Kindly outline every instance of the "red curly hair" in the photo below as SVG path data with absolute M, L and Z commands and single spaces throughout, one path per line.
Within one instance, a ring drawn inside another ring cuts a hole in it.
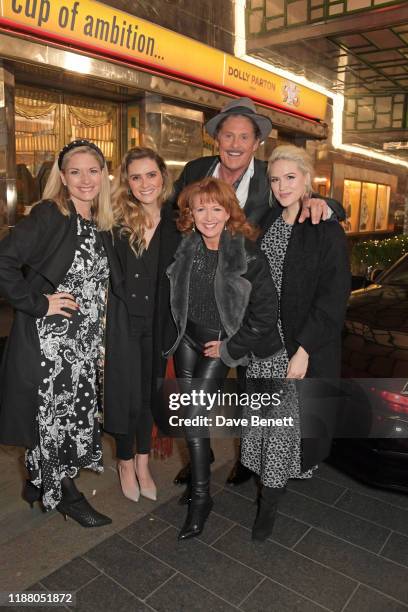
M 180 232 L 185 233 L 190 233 L 193 229 L 192 203 L 195 196 L 200 194 L 200 203 L 214 201 L 223 207 L 230 216 L 226 224 L 226 228 L 234 235 L 241 234 L 246 238 L 253 241 L 259 236 L 260 230 L 249 222 L 240 206 L 233 188 L 227 183 L 219 179 L 212 177 L 207 177 L 185 187 L 178 198 L 179 216 L 177 222 L 177 226 Z

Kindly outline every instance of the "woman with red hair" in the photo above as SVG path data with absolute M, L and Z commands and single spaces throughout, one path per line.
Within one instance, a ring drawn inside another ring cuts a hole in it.
M 184 391 L 214 392 L 220 389 L 230 367 L 247 364 L 248 357 L 264 359 L 280 349 L 281 344 L 277 330 L 277 294 L 266 261 L 255 243 L 258 232 L 247 220 L 230 185 L 211 176 L 185 187 L 178 200 L 180 214 L 177 224 L 183 239 L 167 272 L 170 282 L 170 304 L 175 325 L 173 343 L 166 352 L 167 356 L 174 354 L 176 373 Z M 202 427 L 184 427 L 190 456 L 192 477 L 191 499 L 186 520 L 178 539 L 184 539 L 200 535 L 212 507 L 212 502 L 209 492 L 210 462 L 210 443 L 207 429 Z M 206 408 L 192 404 L 187 408 L 187 417 L 193 418 Z

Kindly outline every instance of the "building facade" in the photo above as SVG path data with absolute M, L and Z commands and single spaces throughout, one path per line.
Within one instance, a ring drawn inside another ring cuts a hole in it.
M 208 0 L 195 4 L 173 0 L 132 3 L 124 1 L 101 3 L 88 0 L 59 2 L 20 0 L 6 0 L 2 3 L 0 19 L 0 90 L 2 97 L 0 108 L 0 225 L 3 229 L 15 223 L 41 195 L 56 154 L 65 143 L 76 138 L 90 138 L 102 148 L 112 174 L 127 148 L 141 144 L 155 147 L 167 161 L 173 178 L 178 175 L 186 161 L 215 151 L 214 143 L 203 130 L 204 123 L 224 105 L 232 95 L 249 95 L 260 102 L 260 111 L 270 116 L 275 127 L 269 140 L 261 145 L 260 156 L 267 156 L 277 141 L 290 141 L 303 144 L 308 140 L 327 138 L 326 97 L 303 88 L 301 105 L 284 96 L 291 85 L 233 57 L 233 3 Z

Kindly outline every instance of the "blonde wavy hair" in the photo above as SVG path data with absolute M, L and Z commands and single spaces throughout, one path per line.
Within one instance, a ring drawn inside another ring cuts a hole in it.
M 68 151 L 63 157 L 60 170 L 58 164 L 58 158 L 54 163 L 45 187 L 42 198 L 48 200 L 53 200 L 61 213 L 65 216 L 69 216 L 71 212 L 69 203 L 70 199 L 69 193 L 61 178 L 61 172 L 64 173 L 68 163 L 72 156 L 82 153 L 89 153 L 95 158 L 101 170 L 102 175 L 101 188 L 98 196 L 93 201 L 91 206 L 92 216 L 99 231 L 110 231 L 113 226 L 113 215 L 110 197 L 110 183 L 109 176 L 105 160 L 96 150 L 85 145 L 76 147 Z
M 312 192 L 312 182 L 314 174 L 314 169 L 311 157 L 305 149 L 292 145 L 279 145 L 273 150 L 268 162 L 268 173 L 269 179 L 271 179 L 272 167 L 273 163 L 279 160 L 291 161 L 295 163 L 300 171 L 304 176 L 309 176 L 305 186 L 306 191 L 305 196 L 310 197 Z
M 116 173 L 112 186 L 112 205 L 114 217 L 114 223 L 119 229 L 120 235 L 126 236 L 132 249 L 139 258 L 146 248 L 145 236 L 145 229 L 153 227 L 153 221 L 138 200 L 134 197 L 130 188 L 128 177 L 128 169 L 131 163 L 136 160 L 149 159 L 155 162 L 161 174 L 163 182 L 163 187 L 160 196 L 160 206 L 168 198 L 171 192 L 171 186 L 167 168 L 165 163 L 161 156 L 151 148 L 145 147 L 136 147 L 129 150 L 122 159 L 121 164 Z

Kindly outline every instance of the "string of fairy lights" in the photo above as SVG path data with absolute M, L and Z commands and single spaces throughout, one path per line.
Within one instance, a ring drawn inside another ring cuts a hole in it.
M 408 235 L 400 235 L 380 240 L 370 240 L 358 243 L 353 246 L 352 255 L 352 261 L 360 267 L 364 266 L 376 268 L 379 267 L 387 267 L 399 259 L 403 255 L 408 252 Z

